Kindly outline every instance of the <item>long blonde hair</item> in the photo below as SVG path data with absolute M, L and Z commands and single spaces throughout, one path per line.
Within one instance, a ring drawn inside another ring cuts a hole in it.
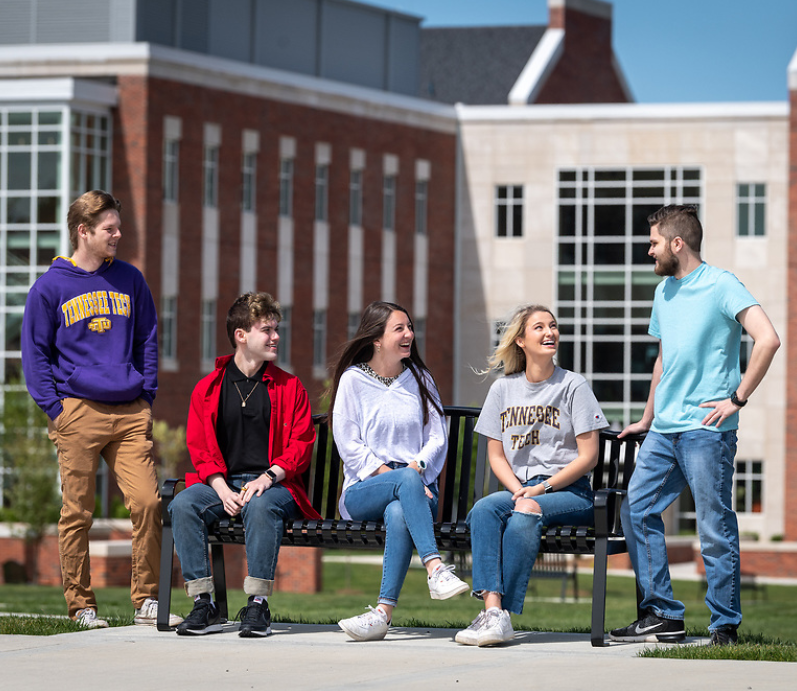
M 488 367 L 485 373 L 496 371 L 502 371 L 506 375 L 524 371 L 526 367 L 526 357 L 524 351 L 517 345 L 516 340 L 523 335 L 529 317 L 536 312 L 545 312 L 549 314 L 555 319 L 553 312 L 546 306 L 535 304 L 518 306 L 509 322 L 505 327 L 499 343 L 495 350 L 488 359 Z

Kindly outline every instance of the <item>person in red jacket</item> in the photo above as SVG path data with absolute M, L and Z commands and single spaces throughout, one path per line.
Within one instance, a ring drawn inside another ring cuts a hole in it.
M 186 475 L 186 487 L 169 505 L 176 547 L 188 596 L 194 598 L 194 609 L 177 628 L 178 635 L 200 635 L 221 632 L 220 613 L 213 600 L 214 588 L 208 552 L 207 526 L 225 515 L 240 516 L 245 526 L 248 574 L 243 585 L 249 601 L 239 613 L 241 637 L 263 637 L 271 634 L 271 616 L 268 606 L 285 522 L 302 516 L 319 519 L 306 494 L 301 476 L 310 463 L 315 434 L 307 393 L 300 380 L 275 366 L 279 338 L 278 325 L 281 315 L 278 303 L 267 293 L 248 293 L 235 300 L 227 315 L 227 332 L 235 354 L 217 358 L 214 371 L 199 381 L 192 394 L 187 426 L 187 445 L 195 471 Z

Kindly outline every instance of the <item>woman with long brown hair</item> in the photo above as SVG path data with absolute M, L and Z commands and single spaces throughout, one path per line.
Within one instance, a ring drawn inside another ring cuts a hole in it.
M 427 571 L 430 594 L 433 599 L 446 599 L 468 590 L 468 585 L 453 575 L 453 567 L 443 565 L 434 537 L 433 523 L 437 508 L 437 480 L 446 458 L 447 437 L 442 405 L 432 376 L 418 352 L 410 316 L 402 306 L 387 302 L 373 302 L 365 309 L 356 335 L 344 346 L 333 376 L 330 405 L 333 434 L 344 466 L 344 484 L 339 506 L 342 518 L 383 521 L 386 529 L 382 584 L 376 608 L 369 607 L 366 613 L 339 622 L 340 627 L 355 640 L 378 640 L 385 637 L 415 547 Z

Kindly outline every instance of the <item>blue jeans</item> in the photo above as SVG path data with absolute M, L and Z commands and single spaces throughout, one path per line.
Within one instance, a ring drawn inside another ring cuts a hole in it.
M 176 548 L 185 582 L 211 577 L 208 543 L 208 525 L 227 515 L 221 500 L 215 490 L 206 484 L 195 484 L 177 494 L 169 506 Z M 301 516 L 300 511 L 288 489 L 278 483 L 267 490 L 259 497 L 255 495 L 244 507 L 239 517 L 243 522 L 246 534 L 246 555 L 249 576 L 273 582 L 285 521 Z M 257 478 L 260 474 L 252 473 L 227 477 L 228 486 L 237 491 L 246 483 Z
M 423 481 L 417 471 L 409 468 L 400 468 L 365 479 L 350 486 L 346 491 L 344 499 L 346 508 L 354 520 L 379 520 L 385 523 L 386 534 L 382 581 L 378 603 L 395 606 L 411 560 L 413 547 L 417 550 L 423 563 L 440 556 L 434 536 L 433 517 L 437 512 L 437 487 L 429 487 L 434 499 L 429 499 L 425 494 Z
M 543 528 L 549 525 L 593 525 L 593 494 L 588 477 L 582 477 L 570 486 L 555 492 L 534 497 L 543 514 L 538 514 L 515 511 L 515 504 L 509 491 L 500 491 L 482 498 L 474 505 L 467 518 L 471 534 L 473 565 L 473 592 L 478 594 L 485 591 L 501 594 L 503 608 L 513 613 L 522 613 L 529 578 L 539 550 Z M 526 481 L 525 486 L 534 486 L 549 476 L 536 476 Z
M 711 613 L 710 630 L 726 625 L 737 626 L 741 623 L 739 537 L 737 520 L 732 504 L 732 492 L 736 438 L 736 431 L 717 432 L 701 429 L 681 433 L 661 434 L 650 431 L 641 447 L 626 499 L 622 506 L 621 517 L 632 563 L 644 598 L 640 607 L 653 610 L 658 616 L 669 619 L 684 619 L 685 606 L 673 598 L 661 513 L 673 503 L 688 484 L 694 498 L 698 530 L 708 586 L 706 601 Z

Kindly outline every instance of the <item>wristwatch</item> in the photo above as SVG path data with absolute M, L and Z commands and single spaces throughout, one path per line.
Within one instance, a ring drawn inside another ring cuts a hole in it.
M 415 461 L 418 467 L 421 471 L 424 471 L 427 467 L 427 463 L 425 460 L 419 459 L 415 459 Z
M 272 480 L 272 484 L 278 482 L 276 475 L 273 470 L 269 468 L 263 473 L 267 476 Z
M 550 484 L 547 479 L 543 481 L 543 485 L 545 490 L 545 494 L 552 493 L 555 491 L 553 487 Z
M 737 393 L 735 390 L 730 397 L 731 402 L 740 408 L 745 406 L 749 399 L 741 400 L 737 397 Z

